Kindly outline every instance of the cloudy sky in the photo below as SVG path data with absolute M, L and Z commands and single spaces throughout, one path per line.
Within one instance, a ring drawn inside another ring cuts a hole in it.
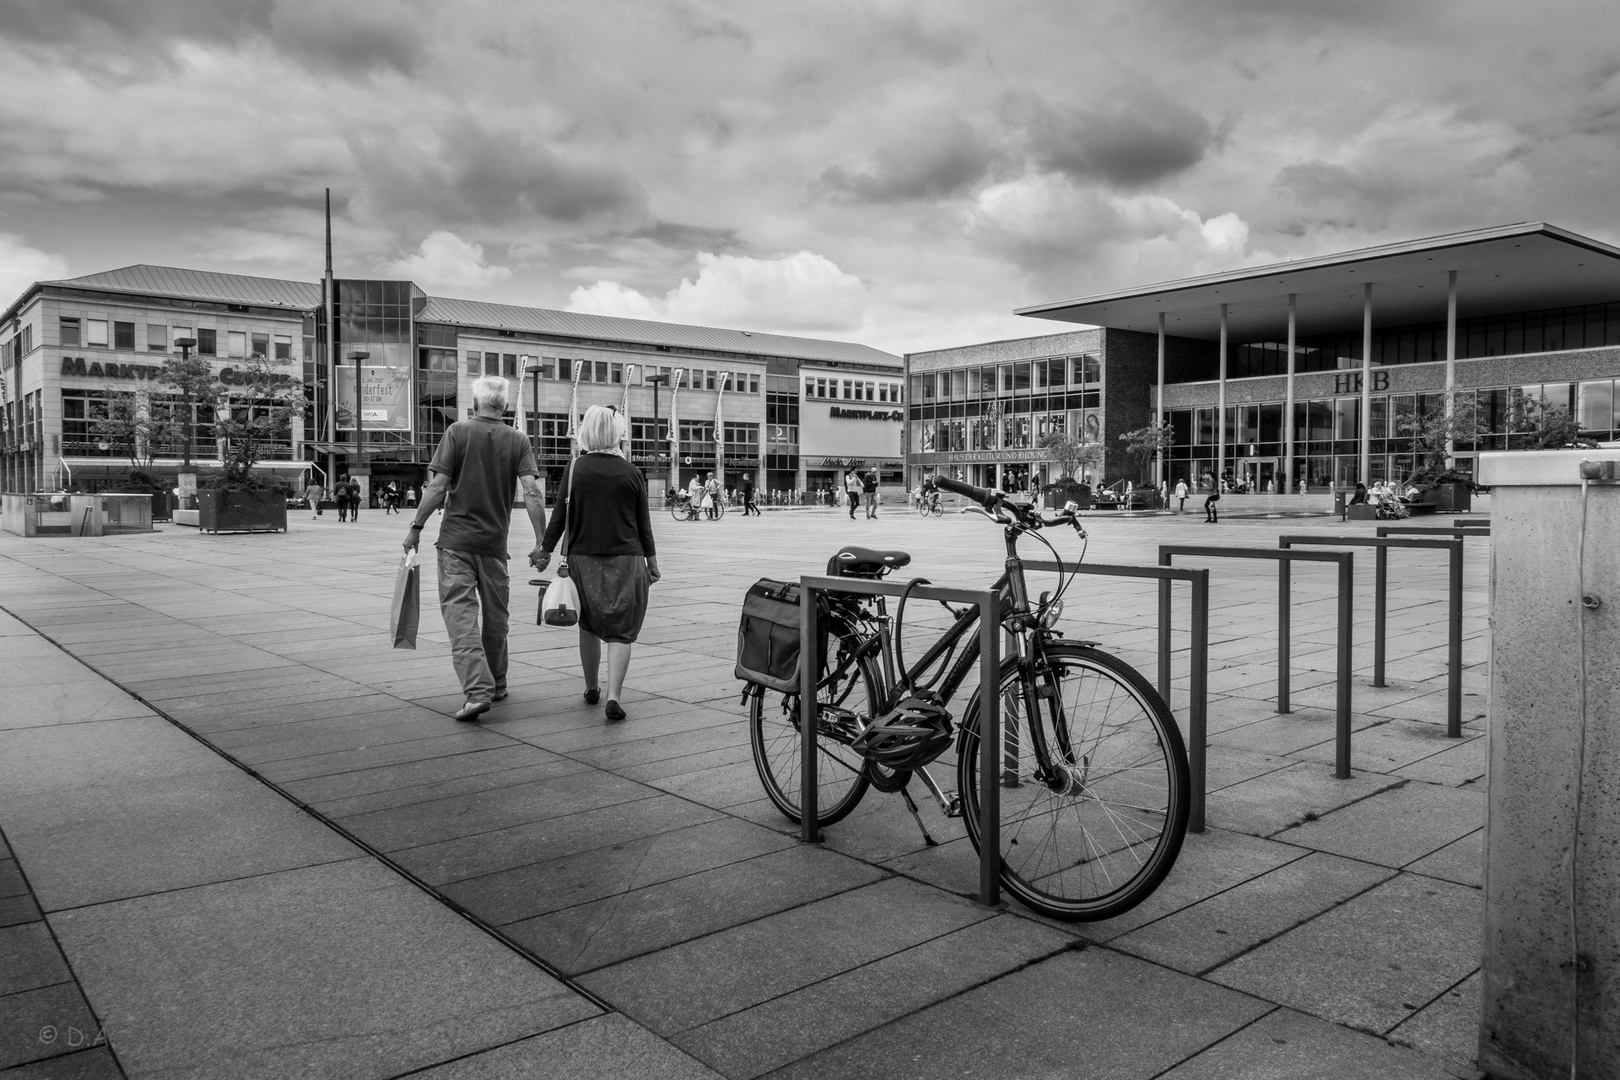
M 322 271 L 322 193 L 332 190 L 339 276 L 406 276 L 438 295 L 860 341 L 895 353 L 1054 331 L 1054 324 L 1012 316 L 1015 307 L 1198 273 L 1485 225 L 1541 219 L 1620 244 L 1620 5 L 1613 0 L 1100 0 L 639 0 L 0 0 L 0 36 L 7 56 L 0 122 L 0 304 L 31 282 L 141 262 L 314 281 Z

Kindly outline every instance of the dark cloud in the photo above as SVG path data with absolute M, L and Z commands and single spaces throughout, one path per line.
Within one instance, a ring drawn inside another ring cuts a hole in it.
M 1064 109 L 1039 100 L 1010 100 L 1007 111 L 1011 119 L 1022 127 L 1028 155 L 1038 167 L 1084 182 L 1100 182 L 1122 188 L 1137 188 L 1171 177 L 1200 162 L 1221 136 L 1204 116 L 1148 87 L 1122 92 L 1117 98 L 1098 108 Z
M 488 129 L 473 117 L 461 116 L 439 128 L 437 147 L 427 153 L 392 141 L 387 134 L 368 133 L 354 139 L 355 154 L 378 202 L 389 211 L 422 214 L 429 220 L 467 225 L 503 225 L 535 218 L 561 223 L 577 223 L 594 216 L 623 211 L 639 212 L 644 204 L 644 193 L 626 174 L 616 168 L 569 158 L 519 131 Z
M 735 229 L 723 229 L 689 225 L 660 220 L 647 227 L 629 230 L 624 235 L 631 240 L 646 240 L 665 248 L 686 253 L 697 251 L 706 251 L 716 253 L 727 253 L 741 250 L 744 245 Z
M 1421 186 L 1409 178 L 1381 170 L 1354 170 L 1346 166 L 1320 161 L 1312 161 L 1286 166 L 1279 171 L 1273 182 L 1273 189 L 1297 206 L 1309 208 L 1314 224 L 1342 229 L 1384 230 L 1395 212 L 1421 191 Z
M 884 145 L 867 165 L 858 166 L 834 165 L 824 170 L 819 179 L 823 189 L 837 196 L 877 203 L 944 198 L 971 189 L 988 175 L 995 160 L 995 150 L 965 122 L 958 118 L 932 133 L 913 132 L 905 141 Z
M 0 0 L 0 34 L 12 39 L 51 47 L 124 53 L 136 42 L 152 56 L 167 57 L 182 41 L 238 47 L 256 40 L 264 41 L 293 62 L 315 71 L 354 76 L 388 68 L 409 75 L 420 68 L 427 46 L 423 24 L 410 0 L 348 0 L 336 4 L 321 0 L 15 0 Z

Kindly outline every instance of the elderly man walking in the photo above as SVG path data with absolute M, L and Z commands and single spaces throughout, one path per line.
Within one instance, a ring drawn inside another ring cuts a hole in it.
M 453 716 L 457 721 L 473 721 L 506 696 L 508 612 L 509 592 L 507 537 L 514 491 L 520 481 L 537 542 L 529 560 L 537 559 L 546 523 L 537 465 L 527 438 L 503 421 L 509 393 L 507 380 L 498 376 L 485 376 L 472 383 L 475 417 L 454 423 L 446 431 L 429 466 L 431 477 L 403 544 L 406 551 L 416 550 L 424 523 L 442 506 L 445 511 L 437 543 L 440 605 L 451 644 L 452 659 L 466 702 Z

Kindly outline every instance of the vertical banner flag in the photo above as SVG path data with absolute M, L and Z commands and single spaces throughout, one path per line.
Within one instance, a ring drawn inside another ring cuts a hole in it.
M 624 387 L 620 409 L 620 413 L 626 424 L 626 431 L 630 430 L 629 393 L 631 382 L 631 373 L 637 370 L 637 366 L 628 364 L 624 368 Z
M 570 442 L 570 457 L 576 456 L 578 449 L 577 439 L 578 431 L 578 385 L 584 366 L 585 360 L 575 360 L 573 363 L 574 369 L 572 381 L 571 399 L 569 409 L 569 424 L 568 435 Z
M 713 435 L 714 441 L 722 446 L 724 442 L 723 419 L 723 397 L 731 376 L 731 372 L 723 372 L 719 382 Z M 718 448 L 717 454 L 723 453 Z
M 674 368 L 671 381 L 670 413 L 668 435 L 672 464 L 678 464 L 679 436 L 679 430 L 677 406 L 678 392 L 684 369 Z

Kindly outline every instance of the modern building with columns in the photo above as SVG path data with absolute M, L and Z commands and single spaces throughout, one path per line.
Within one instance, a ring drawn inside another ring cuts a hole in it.
M 1416 466 L 1411 444 L 1398 427 L 1402 415 L 1439 409 L 1465 395 L 1476 404 L 1483 432 L 1455 445 L 1454 467 L 1469 473 L 1479 451 L 1509 448 L 1515 402 L 1526 398 L 1570 410 L 1584 435 L 1603 443 L 1617 438 L 1616 381 L 1620 374 L 1620 248 L 1553 226 L 1534 222 L 1474 230 L 1192 278 L 1024 308 L 1018 314 L 1101 327 L 1099 341 L 1152 342 L 1154 367 L 1111 372 L 1106 347 L 1100 350 L 1103 385 L 1129 381 L 1118 397 L 1131 405 L 1127 423 L 1157 410 L 1174 432 L 1164 479 L 1195 484 L 1224 476 L 1258 491 L 1314 489 L 1405 477 Z M 1126 426 L 1105 423 L 1100 433 L 1107 444 Z M 1023 349 L 1043 352 L 1037 337 Z
M 508 419 L 529 434 L 553 487 L 570 457 L 570 417 L 597 403 L 629 412 L 633 456 L 654 490 L 714 471 L 734 487 L 746 473 L 764 490 L 804 489 L 839 465 L 876 466 L 897 482 L 900 465 L 901 358 L 857 343 L 620 318 L 430 296 L 410 281 L 327 278 L 331 285 L 138 264 L 78 278 L 35 283 L 0 314 L 0 490 L 116 490 L 130 470 L 130 461 L 94 433 L 112 395 L 133 390 L 152 408 L 181 411 L 184 404 L 158 377 L 163 361 L 187 348 L 206 359 L 227 391 L 244 360 L 255 353 L 285 362 L 287 375 L 302 382 L 309 409 L 288 440 L 268 448 L 261 468 L 289 483 L 352 474 L 367 488 L 385 482 L 418 486 L 447 424 L 472 413 L 471 381 L 497 373 L 513 383 Z M 204 472 L 220 466 L 211 417 L 192 407 L 190 459 Z M 182 465 L 181 445 L 159 451 L 152 471 L 171 475 Z

